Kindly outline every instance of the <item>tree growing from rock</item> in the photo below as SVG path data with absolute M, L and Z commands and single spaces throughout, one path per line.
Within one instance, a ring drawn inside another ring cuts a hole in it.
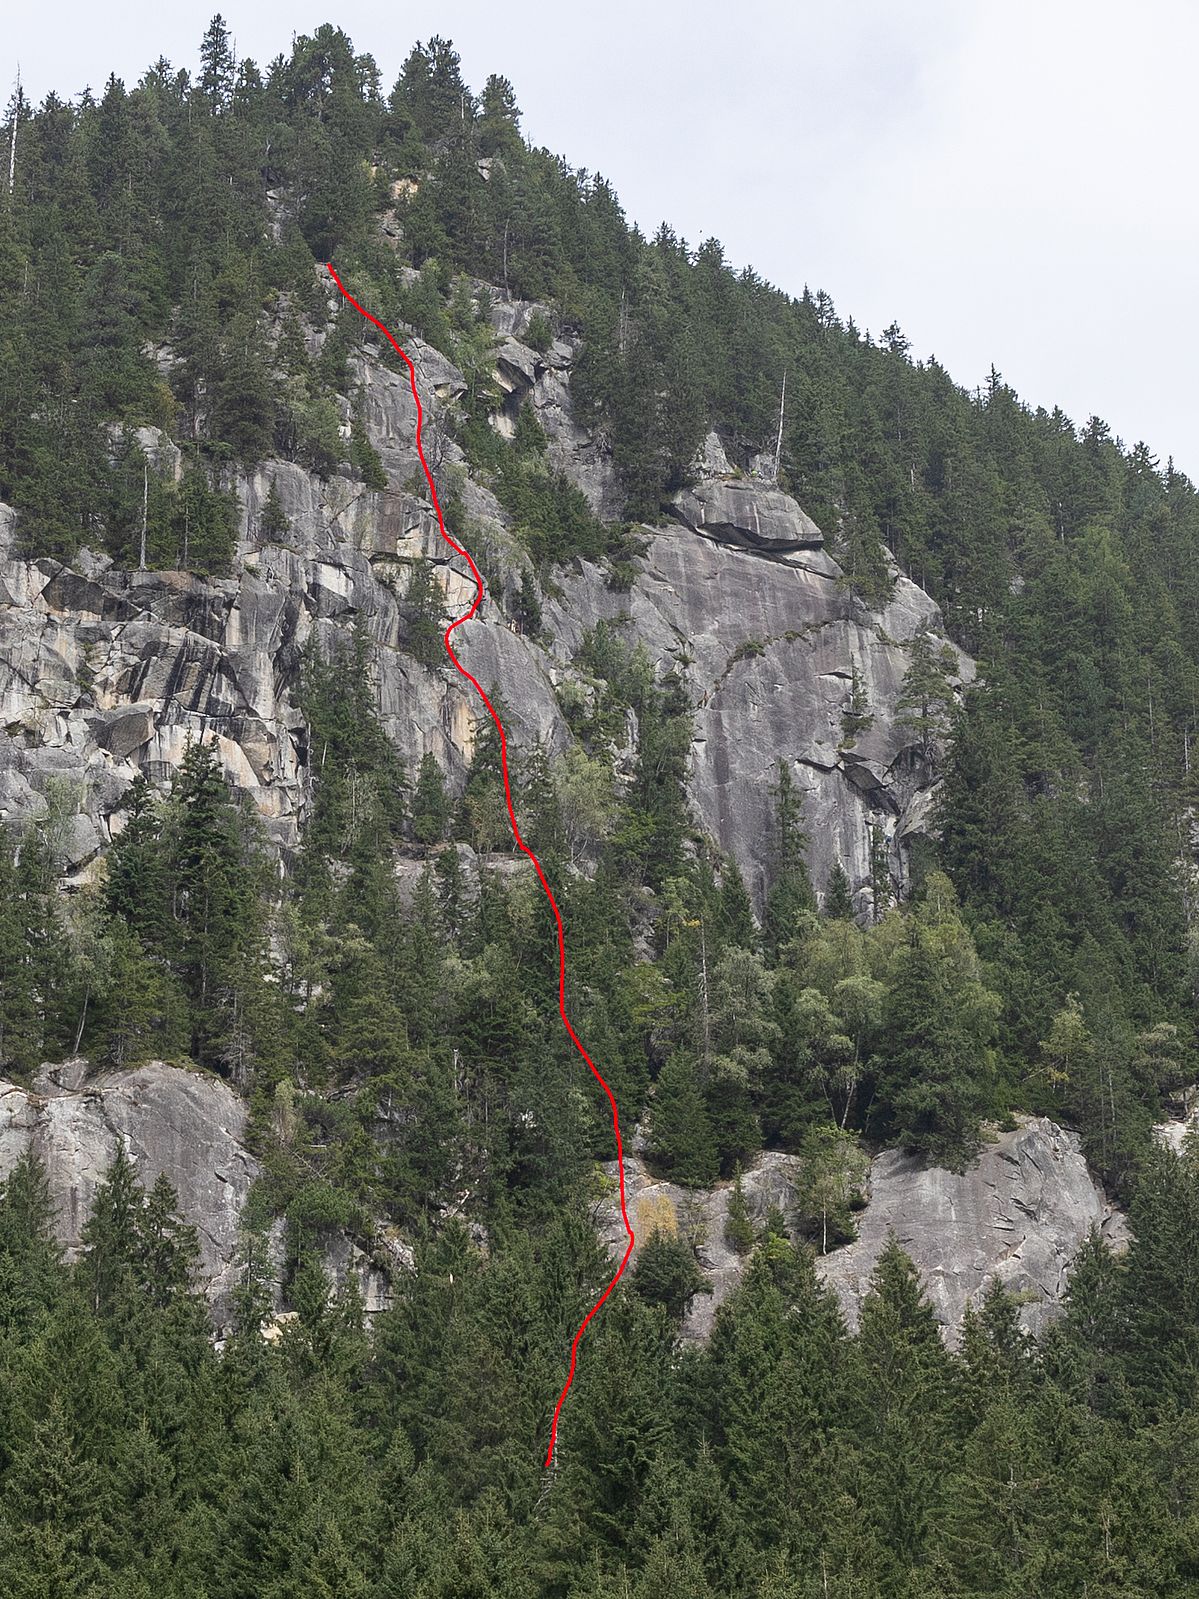
M 741 1168 L 739 1164 L 735 1170 L 733 1187 L 729 1197 L 725 1228 L 725 1237 L 730 1246 L 739 1254 L 744 1255 L 752 1249 L 755 1236 L 748 1205 L 744 1193 Z
M 905 647 L 908 653 L 908 664 L 897 706 L 897 720 L 918 735 L 920 747 L 926 757 L 931 757 L 938 743 L 949 731 L 955 704 L 954 681 L 957 670 L 957 659 L 951 647 L 946 644 L 937 649 L 930 633 L 925 629 L 915 634 Z
M 856 1136 L 828 1123 L 813 1127 L 800 1146 L 794 1182 L 794 1198 L 797 1221 L 801 1231 L 815 1240 L 822 1255 L 855 1237 L 853 1213 L 863 1202 L 863 1188 L 870 1167 Z

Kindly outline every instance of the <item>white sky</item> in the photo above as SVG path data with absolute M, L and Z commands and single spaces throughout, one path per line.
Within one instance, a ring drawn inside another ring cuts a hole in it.
M 610 0 L 584 7 L 551 0 L 326 1 L 174 0 L 170 4 L 80 0 L 17 7 L 13 0 L 0 32 L 0 98 L 6 98 L 18 60 L 31 97 L 99 88 L 112 70 L 132 84 L 158 54 L 193 68 L 200 38 L 218 2 L 243 53 L 263 63 L 327 19 L 376 56 L 388 88 L 412 42 L 438 32 L 454 40 L 474 89 L 494 70 L 513 80 L 529 138 L 612 180 L 630 217 L 650 233 L 663 218 L 693 244 L 714 233 L 730 257 L 791 292 L 825 287 L 843 314 L 876 333 L 896 318 L 921 356 L 935 353 L 960 383 L 981 383 L 992 362 L 1030 403 L 1062 405 L 1077 422 L 1097 412 L 1130 444 L 1141 438 L 1199 480 L 1199 346 L 1193 304 L 1199 225 L 1192 167 L 1199 121 L 1194 75 L 1199 9 L 1189 0 L 791 0 Z

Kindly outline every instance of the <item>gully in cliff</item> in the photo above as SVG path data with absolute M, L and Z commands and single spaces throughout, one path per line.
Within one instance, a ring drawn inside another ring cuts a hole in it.
M 566 974 L 566 947 L 562 915 L 538 858 L 522 839 L 514 809 L 509 778 L 506 735 L 500 717 L 478 681 L 462 664 L 454 650 L 450 635 L 477 613 L 484 597 L 483 579 L 469 551 L 455 541 L 446 528 L 433 476 L 424 456 L 421 439 L 423 414 L 414 364 L 386 326 L 349 295 L 331 263 L 326 268 L 341 294 L 364 318 L 380 330 L 407 367 L 416 410 L 416 446 L 443 540 L 468 563 L 475 589 L 469 608 L 448 623 L 443 640 L 452 664 L 475 690 L 495 725 L 500 743 L 502 776 L 508 816 L 515 844 L 531 860 L 555 918 L 558 952 L 558 1009 L 564 1028 L 606 1096 L 610 1106 L 618 1160 L 621 1216 L 628 1241 L 616 1272 L 577 1329 L 570 1348 L 568 1373 L 553 1413 L 545 1466 L 553 1466 L 561 1411 L 575 1375 L 578 1346 L 587 1327 L 614 1290 L 628 1264 L 635 1241 L 626 1206 L 624 1157 L 618 1110 L 613 1093 L 582 1044 L 567 1015 L 565 1000 Z

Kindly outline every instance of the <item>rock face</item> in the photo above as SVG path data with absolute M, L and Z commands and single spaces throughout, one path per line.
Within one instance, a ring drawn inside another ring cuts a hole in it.
M 1038 1336 L 1053 1318 L 1066 1287 L 1071 1261 L 1093 1226 L 1119 1247 L 1128 1237 L 1123 1216 L 1109 1205 L 1087 1170 L 1077 1136 L 1040 1117 L 1026 1120 L 1013 1132 L 1001 1134 L 963 1175 L 926 1167 L 897 1151 L 884 1151 L 871 1164 L 869 1201 L 859 1216 L 857 1241 L 816 1260 L 818 1274 L 836 1291 L 850 1327 L 855 1327 L 877 1259 L 892 1233 L 917 1264 L 926 1291 L 950 1343 L 954 1343 L 968 1301 L 978 1302 L 992 1278 L 1021 1298 L 1020 1322 Z M 659 1227 L 690 1239 L 712 1292 L 695 1295 L 683 1325 L 683 1338 L 700 1341 L 709 1337 L 717 1308 L 735 1287 L 745 1264 L 724 1238 L 731 1186 L 697 1192 L 652 1179 L 639 1155 L 626 1160 L 628 1208 L 639 1246 Z M 743 1176 L 743 1190 L 752 1218 L 759 1224 L 773 1205 L 790 1218 L 796 1157 L 768 1151 Z M 615 1250 L 624 1240 L 615 1194 L 606 1197 L 596 1216 L 601 1238 Z M 604 1170 L 614 1180 L 615 1166 Z
M 235 1280 L 239 1217 L 260 1167 L 244 1144 L 246 1107 L 228 1085 L 204 1074 L 154 1063 L 87 1083 L 78 1082 L 84 1062 L 65 1066 L 43 1069 L 33 1092 L 0 1081 L 0 1177 L 6 1176 L 21 1157 L 32 1150 L 44 1163 L 56 1212 L 56 1235 L 71 1253 L 77 1250 L 96 1190 L 122 1141 L 146 1190 L 164 1173 L 177 1190 L 181 1217 L 197 1228 L 201 1255 L 199 1281 L 212 1302 L 217 1325 L 227 1323 Z
M 884 1152 L 872 1163 L 870 1201 L 859 1219 L 859 1239 L 819 1262 L 822 1277 L 836 1289 L 851 1325 L 855 1325 L 874 1265 L 892 1232 L 915 1262 L 940 1321 L 953 1333 L 969 1301 L 977 1301 L 992 1277 L 1024 1300 L 1020 1319 L 1028 1331 L 1039 1335 L 1051 1319 L 1065 1289 L 1072 1259 L 1093 1226 L 1118 1247 L 1127 1241 L 1126 1221 L 1107 1202 L 1084 1164 L 1079 1137 L 1044 1118 L 1033 1118 L 986 1146 L 979 1159 L 963 1175 L 924 1167 L 897 1151 Z
M 557 640 L 574 647 L 599 619 L 626 620 L 627 637 L 643 642 L 658 668 L 680 670 L 695 711 L 690 786 L 693 804 L 706 831 L 737 860 L 751 892 L 760 904 L 768 882 L 778 762 L 785 762 L 805 799 L 811 878 L 822 893 L 836 861 L 841 861 L 862 903 L 869 883 L 871 826 L 877 827 L 890 850 L 893 877 L 903 881 L 906 840 L 923 826 L 921 805 L 934 778 L 896 713 L 908 657 L 898 641 L 941 626 L 938 608 L 917 586 L 898 576 L 893 601 L 879 615 L 865 610 L 840 583 L 840 569 L 826 552 L 817 548 L 774 560 L 709 541 L 682 529 L 663 529 L 650 540 L 632 594 L 614 595 L 590 568 L 562 583 L 564 598 L 545 609 Z M 855 742 L 847 742 L 842 726 L 856 673 L 875 721 Z
M 1176 1095 L 1175 1115 L 1153 1129 L 1153 1135 L 1158 1144 L 1176 1154 L 1181 1154 L 1189 1138 L 1199 1134 L 1199 1085 L 1189 1085 Z
M 1047 1326 L 1064 1291 L 1072 1258 L 1093 1225 L 1118 1246 L 1127 1236 L 1123 1217 L 1109 1207 L 1085 1168 L 1077 1136 L 1044 1119 L 1032 1119 L 988 1145 L 964 1175 L 923 1168 L 896 1151 L 883 1152 L 871 1165 L 869 1202 L 859 1216 L 859 1239 L 817 1261 L 817 1271 L 835 1290 L 853 1327 L 879 1254 L 892 1233 L 914 1259 L 938 1316 L 952 1342 L 968 1301 L 977 1300 L 992 1277 L 1023 1298 L 1021 1322 L 1037 1335 Z M 71 1254 L 77 1251 L 94 1196 L 121 1140 L 147 1190 L 164 1172 L 177 1190 L 180 1215 L 197 1229 L 201 1253 L 199 1284 L 209 1297 L 218 1334 L 229 1325 L 243 1207 L 261 1166 L 245 1144 L 246 1108 L 227 1084 L 208 1075 L 156 1062 L 89 1080 L 84 1060 L 44 1068 L 31 1090 L 0 1080 L 0 1180 L 31 1150 L 45 1165 L 55 1209 L 56 1235 Z M 636 1152 L 626 1159 L 628 1208 L 640 1246 L 658 1228 L 690 1239 L 712 1292 L 695 1296 L 682 1328 L 687 1340 L 707 1339 L 718 1307 L 735 1287 L 745 1264 L 724 1238 L 731 1185 L 698 1192 L 654 1179 Z M 390 1303 L 392 1279 L 412 1266 L 413 1252 L 403 1239 L 384 1227 L 367 1253 L 345 1235 L 331 1233 L 322 1252 L 325 1268 L 339 1287 L 353 1277 L 369 1314 Z M 771 1206 L 791 1215 L 796 1158 L 767 1151 L 744 1174 L 743 1189 L 752 1218 L 760 1225 Z M 618 1251 L 624 1238 L 617 1205 L 614 1164 L 607 1167 L 609 1190 L 594 1216 L 601 1240 Z M 284 1251 L 280 1225 L 272 1242 L 278 1264 Z
M 728 1244 L 725 1235 L 731 1184 L 708 1191 L 688 1189 L 652 1178 L 640 1156 L 626 1154 L 626 1204 L 637 1242 L 631 1264 L 635 1265 L 640 1248 L 655 1231 L 661 1230 L 691 1241 L 710 1290 L 693 1297 L 682 1326 L 683 1339 L 705 1342 L 711 1332 L 717 1308 L 735 1288 L 744 1268 L 744 1259 Z M 761 1224 L 772 1205 L 786 1211 L 790 1208 L 796 1158 L 777 1152 L 766 1152 L 743 1174 L 743 1192 L 754 1223 Z M 615 1162 L 604 1167 L 612 1189 L 597 1209 L 596 1224 L 601 1240 L 620 1257 L 627 1239 L 619 1213 Z
M 177 571 L 122 571 L 85 550 L 73 564 L 17 558 L 14 513 L 0 505 L 0 821 L 20 824 L 54 807 L 63 876 L 78 882 L 124 823 L 124 797 L 137 771 L 162 784 L 177 766 L 189 736 L 214 739 L 228 779 L 252 799 L 275 846 L 295 849 L 311 792 L 311 764 L 298 696 L 302 649 L 363 631 L 382 720 L 410 772 L 430 750 L 459 788 L 470 756 L 478 707 L 451 669 L 423 667 L 408 652 L 404 592 L 414 560 L 434 560 L 451 609 L 463 607 L 471 592 L 462 563 L 446 550 L 419 482 L 414 407 L 407 379 L 383 365 L 372 333 L 356 361 L 364 423 L 389 479 L 380 493 L 338 474 L 323 482 L 293 462 L 270 462 L 235 483 L 242 512 L 241 538 L 231 576 L 208 580 Z M 701 823 L 738 861 L 759 902 L 770 874 L 772 791 L 782 759 L 806 797 L 812 879 L 821 892 L 836 860 L 866 902 L 872 827 L 888 843 L 895 882 L 903 883 L 909 839 L 926 827 L 934 775 L 895 712 L 911 636 L 942 629 L 936 605 L 902 577 L 887 610 L 874 614 L 851 596 L 816 527 L 793 500 L 765 482 L 735 474 L 716 435 L 705 441 L 693 489 L 677 498 L 675 525 L 646 531 L 631 590 L 616 593 L 599 567 L 561 569 L 545 602 L 546 643 L 517 635 L 504 612 L 527 563 L 493 494 L 470 476 L 447 423 L 466 382 L 447 357 L 405 333 L 425 403 L 425 448 L 435 473 L 456 472 L 472 534 L 493 578 L 479 618 L 458 635 L 466 664 L 486 686 L 499 685 L 510 709 L 513 747 L 562 751 L 570 740 L 557 692 L 582 674 L 573 660 L 587 626 L 618 620 L 661 668 L 681 671 L 695 713 L 690 794 Z M 529 403 L 543 426 L 553 466 L 569 474 L 602 517 L 618 516 L 622 497 L 605 441 L 577 423 L 570 400 L 574 344 L 561 338 L 542 353 L 521 342 L 539 308 L 491 293 L 501 433 Z M 856 672 L 874 721 L 855 741 L 844 738 L 842 720 Z M 154 429 L 139 430 L 141 446 L 167 476 L 178 471 L 177 450 Z M 291 527 L 271 541 L 261 534 L 262 507 L 273 480 Z
M 789 495 L 753 482 L 720 477 L 703 479 L 677 497 L 674 506 L 676 517 L 691 530 L 717 542 L 769 555 L 780 555 L 803 549 L 822 549 L 824 534 Z
M 227 1084 L 208 1075 L 156 1062 L 88 1081 L 86 1060 L 43 1068 L 31 1091 L 0 1079 L 0 1181 L 26 1153 L 33 1152 L 44 1164 L 55 1209 L 55 1234 L 71 1256 L 77 1252 L 94 1197 L 121 1141 L 135 1167 L 139 1183 L 148 1190 L 164 1172 L 177 1191 L 179 1216 L 197 1229 L 200 1257 L 197 1286 L 208 1296 L 218 1334 L 228 1327 L 238 1271 L 239 1228 L 246 1200 L 261 1165 L 245 1145 L 246 1106 Z M 338 1287 L 353 1275 L 368 1313 L 384 1308 L 390 1299 L 390 1274 L 347 1237 L 333 1233 L 322 1250 L 324 1267 Z M 412 1265 L 412 1251 L 401 1241 L 381 1234 L 376 1243 L 392 1272 Z M 278 1276 L 283 1254 L 282 1228 L 277 1225 L 271 1242 Z

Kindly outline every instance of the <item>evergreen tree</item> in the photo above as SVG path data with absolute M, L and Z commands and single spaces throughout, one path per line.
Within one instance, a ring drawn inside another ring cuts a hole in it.
M 932 1161 L 960 1168 L 978 1146 L 980 1120 L 991 1100 L 993 1066 L 990 1045 L 999 1008 L 999 998 L 983 986 L 971 937 L 960 920 L 951 886 L 939 873 L 930 876 L 924 902 L 911 919 L 886 1002 L 884 1046 L 873 1119 L 906 1147 Z
M 230 33 L 221 15 L 217 14 L 213 18 L 206 32 L 200 48 L 201 69 L 197 86 L 210 111 L 217 115 L 228 109 L 232 97 L 235 63 Z
M 854 908 L 851 885 L 847 874 L 841 862 L 836 861 L 831 872 L 824 907 L 826 916 L 834 920 L 847 920 L 853 918 Z
M 269 541 L 278 539 L 290 530 L 291 523 L 284 510 L 278 491 L 276 480 L 272 477 L 259 521 L 259 529 L 262 536 Z
M 446 790 L 444 777 L 435 756 L 427 751 L 422 757 L 418 773 L 417 783 L 412 802 L 412 818 L 413 834 L 417 842 L 427 845 L 439 843 L 445 838 L 450 819 L 450 803 Z
M 444 594 L 431 562 L 422 558 L 414 564 L 405 594 L 405 611 L 408 619 L 406 644 L 409 651 L 423 666 L 432 667 L 440 666 L 446 659 L 443 635 L 446 618 L 444 614 Z
M 789 764 L 780 760 L 776 789 L 774 873 L 767 901 L 765 927 L 769 939 L 776 948 L 793 935 L 798 916 L 815 908 L 815 901 L 806 867 L 805 855 L 808 838 L 804 829 L 802 796 L 796 792 Z
M 743 1188 L 741 1168 L 738 1164 L 734 1174 L 734 1185 L 729 1197 L 725 1231 L 726 1240 L 738 1254 L 746 1254 L 752 1249 L 755 1235 Z
M 918 734 L 921 747 L 927 757 L 931 757 L 937 743 L 949 730 L 954 703 L 953 678 L 957 668 L 956 658 L 948 645 L 936 652 L 928 631 L 920 631 L 907 644 L 909 659 L 897 708 L 900 721 Z
M 675 1323 L 681 1322 L 693 1295 L 707 1287 L 691 1249 L 684 1241 L 657 1228 L 641 1245 L 633 1277 L 633 1288 L 636 1294 L 648 1304 L 661 1306 Z
M 863 1498 L 894 1579 L 926 1561 L 933 1527 L 932 1512 L 940 1455 L 947 1443 L 950 1366 L 931 1307 L 923 1296 L 913 1264 L 892 1237 L 880 1255 L 862 1308 L 856 1353 L 855 1400 L 862 1451 Z
M 658 1079 L 652 1104 L 651 1139 L 650 1148 L 655 1159 L 671 1179 L 685 1185 L 702 1186 L 713 1182 L 717 1174 L 717 1153 L 695 1068 L 686 1055 L 676 1051 L 663 1067 Z

